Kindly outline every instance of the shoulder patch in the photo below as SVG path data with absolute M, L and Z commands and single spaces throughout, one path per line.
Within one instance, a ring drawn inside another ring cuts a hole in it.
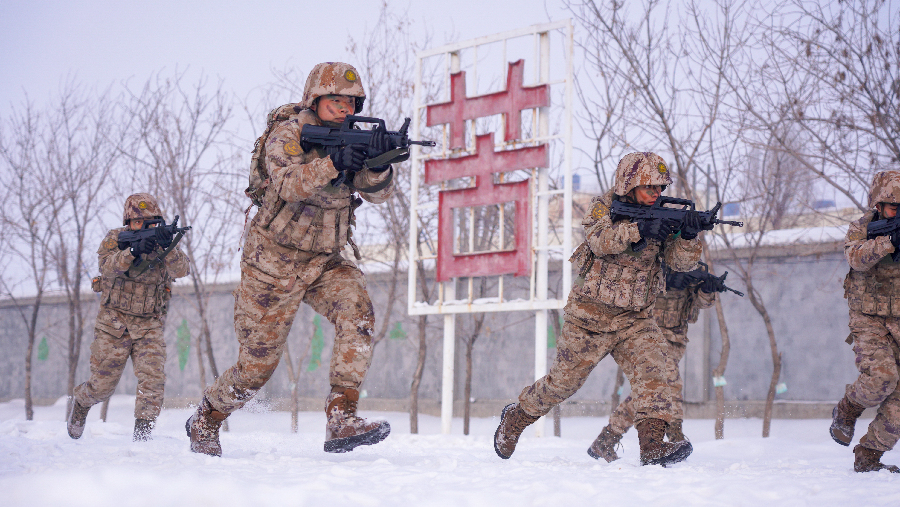
M 607 206 L 602 202 L 596 202 L 592 208 L 591 212 L 591 216 L 596 220 L 600 220 L 601 219 L 608 214 L 609 210 Z
M 117 248 L 117 242 L 112 236 L 108 236 L 104 241 L 102 245 L 104 248 L 108 249 L 112 249 Z
M 285 153 L 289 155 L 294 156 L 300 155 L 302 151 L 300 144 L 296 140 L 292 140 L 284 144 L 284 148 Z

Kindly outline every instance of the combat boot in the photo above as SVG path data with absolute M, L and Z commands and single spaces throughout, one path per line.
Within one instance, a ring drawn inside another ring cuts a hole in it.
M 386 421 L 369 422 L 362 418 L 357 416 L 357 408 L 359 397 L 358 389 L 347 388 L 340 392 L 332 391 L 326 399 L 326 440 L 324 444 L 324 452 L 339 453 L 348 452 L 361 445 L 371 445 L 381 442 L 390 434 L 390 424 Z
M 614 432 L 608 424 L 601 432 L 586 452 L 593 458 L 598 459 L 602 458 L 609 463 L 619 459 L 615 449 L 616 446 L 620 441 L 623 435 Z
M 692 446 L 689 441 L 671 442 L 664 442 L 666 427 L 666 422 L 660 419 L 644 419 L 635 425 L 638 433 L 640 448 L 640 460 L 642 465 L 655 464 L 665 465 L 677 463 L 687 458 L 692 453 Z
M 851 401 L 845 395 L 833 410 L 833 420 L 830 429 L 830 433 L 834 441 L 843 446 L 848 446 L 852 443 L 856 421 L 862 414 L 866 408 Z
M 494 446 L 496 454 L 503 459 L 509 459 L 515 450 L 519 438 L 526 427 L 532 424 L 540 418 L 532 416 L 524 412 L 516 402 L 505 406 L 501 413 L 501 420 L 494 437 Z
M 667 424 L 666 431 L 666 436 L 669 442 L 679 442 L 687 440 L 687 438 L 683 432 L 683 420 L 677 419 Z
M 134 442 L 143 441 L 147 441 L 151 439 L 151 433 L 155 425 L 155 420 L 145 419 L 136 419 L 134 428 L 133 439 Z
M 185 428 L 188 436 L 191 442 L 190 448 L 192 452 L 206 454 L 212 456 L 221 456 L 222 450 L 219 438 L 219 430 L 223 422 L 229 415 L 213 409 L 206 397 L 204 397 L 198 407 L 196 412 L 186 421 Z
M 67 427 L 68 435 L 73 439 L 78 439 L 82 436 L 90 407 L 85 407 L 81 405 L 75 400 L 73 399 L 71 408 L 67 418 Z
M 887 470 L 893 473 L 900 473 L 900 468 L 893 465 L 888 465 L 879 462 L 885 451 L 877 451 L 864 446 L 863 444 L 867 442 L 867 435 L 861 438 L 859 444 L 854 447 L 853 451 L 855 456 L 854 469 L 857 472 L 869 472 L 883 470 Z

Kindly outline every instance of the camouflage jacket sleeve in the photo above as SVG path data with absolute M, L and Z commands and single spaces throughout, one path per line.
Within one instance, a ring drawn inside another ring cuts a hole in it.
M 844 247 L 844 254 L 852 270 L 864 272 L 876 265 L 882 258 L 894 252 L 894 248 L 888 236 L 879 236 L 871 240 L 867 240 L 867 227 L 874 217 L 874 211 L 870 211 L 859 220 L 849 225 Z
M 708 293 L 698 289 L 700 288 L 694 288 L 694 296 L 692 299 L 692 304 L 694 308 L 699 309 L 704 309 L 712 307 L 714 305 L 717 293 L 716 292 Z
M 275 128 L 269 136 L 266 143 L 266 155 L 267 169 L 271 179 L 270 188 L 274 190 L 280 198 L 287 202 L 297 202 L 305 200 L 318 190 L 330 184 L 331 180 L 338 176 L 338 172 L 335 168 L 330 157 L 324 155 L 324 151 L 313 149 L 307 153 L 301 148 L 300 139 L 302 124 L 296 117 L 283 122 Z
M 101 274 L 107 277 L 113 277 L 126 271 L 131 267 L 135 257 L 131 255 L 130 249 L 118 250 L 118 234 L 126 229 L 119 228 L 108 231 L 97 252 L 99 259 L 99 269 Z
M 664 244 L 663 255 L 664 262 L 671 268 L 676 271 L 686 272 L 697 268 L 700 257 L 702 251 L 702 247 L 698 238 L 688 240 L 682 239 L 679 233 L 668 238 Z
M 180 246 L 178 246 L 165 257 L 165 265 L 170 277 L 175 278 L 181 278 L 190 274 L 190 264 L 188 256 L 181 250 Z
M 627 220 L 621 220 L 613 223 L 609 214 L 609 210 L 612 199 L 612 193 L 608 191 L 605 195 L 593 197 L 591 210 L 584 218 L 582 222 L 585 233 L 585 237 L 593 253 L 598 256 L 623 253 L 633 243 L 641 240 L 637 225 Z
M 390 166 L 387 170 L 379 172 L 372 171 L 368 169 L 358 172 L 353 179 L 353 184 L 362 198 L 374 204 L 380 204 L 384 202 L 393 195 L 394 187 L 394 168 Z M 360 190 L 360 188 L 369 188 L 379 184 L 383 184 L 386 180 L 388 182 L 386 187 L 371 193 Z

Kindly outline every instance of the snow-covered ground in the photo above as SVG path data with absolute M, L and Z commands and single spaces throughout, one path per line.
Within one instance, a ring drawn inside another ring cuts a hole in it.
M 611 464 L 591 459 L 585 451 L 605 422 L 605 418 L 563 418 L 561 438 L 535 438 L 528 429 L 511 460 L 499 460 L 491 445 L 498 418 L 473 419 L 471 436 L 462 436 L 462 420 L 454 420 L 453 435 L 440 435 L 440 418 L 420 416 L 420 434 L 410 435 L 407 413 L 361 413 L 369 418 L 385 418 L 392 424 L 392 434 L 383 443 L 344 454 L 323 453 L 324 413 L 300 414 L 300 433 L 290 433 L 290 414 L 270 410 L 258 403 L 230 417 L 231 432 L 222 434 L 223 458 L 191 454 L 183 427 L 190 409 L 164 409 L 151 442 L 132 443 L 134 397 L 118 395 L 112 399 L 107 423 L 99 422 L 99 405 L 90 412 L 84 437 L 76 441 L 66 435 L 63 398 L 51 407 L 36 407 L 34 421 L 25 421 L 22 400 L 0 403 L 0 505 L 5 506 L 280 506 L 526 506 L 637 505 L 660 506 L 865 505 L 900 505 L 900 475 L 886 472 L 855 474 L 852 469 L 852 452 L 830 441 L 827 420 L 774 420 L 771 438 L 762 439 L 760 419 L 726 420 L 726 440 L 713 439 L 713 420 L 686 420 L 684 429 L 693 441 L 694 453 L 686 462 L 671 467 L 639 466 L 637 436 L 632 430 L 623 438 L 622 459 Z M 900 464 L 899 450 L 886 453 L 884 462 Z M 861 421 L 857 429 L 860 435 L 868 421 Z

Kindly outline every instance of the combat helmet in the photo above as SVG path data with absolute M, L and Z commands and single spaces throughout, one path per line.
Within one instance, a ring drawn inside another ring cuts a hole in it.
M 355 97 L 355 109 L 354 114 L 358 114 L 362 110 L 366 95 L 359 74 L 354 67 L 348 64 L 339 62 L 324 62 L 316 65 L 309 74 L 306 83 L 300 106 L 304 109 L 309 109 L 319 97 L 326 95 L 343 95 Z
M 123 224 L 127 226 L 132 219 L 144 220 L 151 219 L 162 219 L 163 215 L 157 201 L 152 195 L 145 193 L 138 193 L 130 196 L 126 199 L 124 207 Z
M 672 183 L 669 170 L 663 159 L 659 155 L 649 152 L 635 152 L 625 155 L 620 161 L 615 172 L 614 193 L 620 197 L 628 194 L 633 188 L 643 185 L 660 185 L 664 188 Z
M 877 203 L 883 202 L 892 203 L 900 203 L 900 171 L 883 171 L 875 174 L 869 195 L 868 207 L 873 210 Z

